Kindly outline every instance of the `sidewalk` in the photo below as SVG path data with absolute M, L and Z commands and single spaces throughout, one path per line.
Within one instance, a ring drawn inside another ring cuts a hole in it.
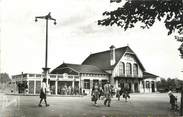
M 84 95 L 57 95 L 51 94 L 53 95 L 46 95 L 49 97 L 84 97 Z M 5 93 L 5 95 L 9 95 L 20 96 L 39 96 L 41 94 L 25 94 L 11 93 Z

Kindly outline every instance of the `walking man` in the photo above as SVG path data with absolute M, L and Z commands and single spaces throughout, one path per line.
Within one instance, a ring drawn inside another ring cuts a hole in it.
M 94 99 L 93 100 L 95 105 L 97 105 L 97 101 L 99 98 L 99 85 L 96 83 L 95 83 L 92 89 L 92 95 Z
M 107 81 L 107 84 L 104 85 L 104 95 L 105 95 L 104 105 L 110 107 L 110 103 L 111 103 L 111 93 L 112 93 L 111 85 L 110 84 L 109 81 Z M 106 104 L 108 104 L 106 105 Z M 107 103 L 108 102 L 108 103 Z
M 119 102 L 121 94 L 121 89 L 119 85 L 116 92 L 116 96 L 118 99 Z
M 41 107 L 43 106 L 41 104 L 43 99 L 44 99 L 45 103 L 46 106 L 49 106 L 49 104 L 47 104 L 46 97 L 46 87 L 47 89 L 46 84 L 46 80 L 47 82 L 46 78 L 43 78 L 42 85 L 40 92 L 40 101 L 38 106 Z

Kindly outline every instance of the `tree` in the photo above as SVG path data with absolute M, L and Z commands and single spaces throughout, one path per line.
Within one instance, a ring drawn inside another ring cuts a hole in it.
M 8 74 L 6 73 L 0 73 L 0 90 L 2 91 L 7 88 L 7 85 L 11 80 Z
M 140 27 L 144 29 L 145 28 L 150 28 L 156 21 L 160 21 L 163 20 L 165 24 L 165 26 L 168 30 L 168 35 L 169 35 L 176 31 L 179 33 L 177 34 L 182 34 L 183 32 L 183 1 L 181 0 L 128 0 L 123 6 L 113 11 L 106 11 L 102 14 L 108 18 L 103 19 L 98 21 L 98 25 L 109 26 L 116 25 L 124 29 L 125 30 L 135 27 L 135 26 L 137 23 L 141 23 Z M 179 41 L 183 41 L 183 39 L 177 38 Z
M 1 73 L 0 76 L 0 83 L 6 83 L 10 81 L 11 81 L 11 80 L 8 74 L 6 73 Z

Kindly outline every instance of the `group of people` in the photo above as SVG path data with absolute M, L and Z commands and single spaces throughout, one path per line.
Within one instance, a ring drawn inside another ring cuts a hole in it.
M 126 87 L 122 89 L 123 88 L 119 87 L 118 88 L 116 92 L 116 96 L 118 99 L 119 102 L 121 96 L 124 96 L 122 97 L 126 100 L 124 101 L 127 102 L 127 99 L 130 98 L 129 91 L 130 93 L 129 88 Z
M 101 87 L 96 83 L 94 85 L 92 89 L 92 94 L 91 92 L 92 98 L 91 100 L 95 103 L 93 104 L 97 105 L 97 100 L 101 98 L 101 96 L 104 96 L 105 100 L 104 98 L 104 105 L 110 107 L 111 102 L 111 98 L 113 94 L 113 89 L 108 80 L 106 84 L 105 84 L 103 88 Z M 38 105 L 40 107 L 42 107 L 41 103 L 42 103 L 43 99 L 44 101 L 46 106 L 50 106 L 49 105 L 47 102 L 46 97 L 46 90 L 47 92 L 46 80 L 48 79 L 44 78 L 42 82 L 42 85 L 40 93 L 40 101 Z M 123 99 L 124 97 L 126 102 L 128 97 L 129 98 L 130 98 L 129 93 L 129 92 L 128 88 L 124 88 L 123 90 L 119 87 L 116 92 L 116 96 L 120 101 L 120 96 L 123 95 Z M 177 99 L 177 97 L 173 95 L 172 91 L 169 91 L 168 94 L 170 99 L 171 109 L 172 110 L 178 110 Z
M 114 87 L 113 89 L 112 84 L 111 86 L 108 80 L 106 84 L 105 84 L 103 88 L 101 87 L 96 83 L 94 85 L 92 89 L 92 94 L 91 92 L 92 98 L 92 100 L 96 106 L 97 104 L 97 100 L 101 98 L 101 96 L 104 96 L 105 100 L 104 98 L 104 105 L 110 107 L 111 102 L 111 98 L 114 94 Z M 40 101 L 38 105 L 40 107 L 42 107 L 41 102 L 42 104 L 43 99 L 44 101 L 46 106 L 50 106 L 49 105 L 47 102 L 46 97 L 46 90 L 47 92 L 46 80 L 48 79 L 44 78 L 42 82 L 42 86 L 40 92 Z M 120 99 L 120 97 L 123 93 L 123 99 L 124 97 L 126 102 L 128 97 L 129 98 L 130 98 L 128 89 L 126 88 L 123 89 L 123 90 L 120 88 L 119 88 L 116 93 L 116 97 L 117 97 L 119 101 Z
M 60 87 L 58 89 L 58 94 L 63 95 L 75 95 L 79 94 L 79 87 L 75 86 L 75 87 L 64 85 L 66 86 Z M 54 88 L 53 87 L 53 89 L 54 89 Z
M 98 100 L 102 97 L 100 96 L 104 96 L 104 105 L 110 107 L 111 99 L 115 93 L 114 88 L 112 85 L 111 86 L 108 80 L 107 82 L 102 89 L 102 87 L 100 87 L 96 82 L 94 85 L 92 89 L 92 91 L 91 96 L 92 96 L 91 100 L 93 101 L 96 106 L 97 104 L 97 100 Z M 116 92 L 116 96 L 118 99 L 119 100 L 120 100 L 120 96 L 123 95 L 123 99 L 124 97 L 126 102 L 127 102 L 127 99 L 130 98 L 129 93 L 129 89 L 127 88 L 123 88 L 123 89 L 119 87 Z
M 97 105 L 97 100 L 100 99 L 100 98 L 103 94 L 105 96 L 104 105 L 110 107 L 111 97 L 112 91 L 111 84 L 110 86 L 109 81 L 106 81 L 108 82 L 104 85 L 104 89 L 101 88 L 103 87 L 99 87 L 99 86 L 96 82 L 94 85 L 92 89 L 92 94 L 91 92 L 92 98 L 91 100 L 94 101 L 94 104 Z

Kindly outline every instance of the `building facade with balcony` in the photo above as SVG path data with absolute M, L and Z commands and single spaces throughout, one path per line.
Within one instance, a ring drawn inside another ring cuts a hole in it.
M 93 65 L 98 67 L 103 70 L 109 74 L 109 79 L 112 85 L 116 88 L 121 87 L 121 88 L 128 87 L 131 92 L 142 92 L 140 93 L 147 92 L 155 92 L 157 88 L 156 87 L 156 77 L 158 77 L 158 76 L 151 74 L 147 72 L 146 71 L 143 65 L 133 50 L 128 46 L 123 47 L 119 48 L 116 48 L 112 45 L 109 50 L 97 53 L 92 54 L 81 64 Z
M 133 50 L 128 46 L 123 47 L 119 48 L 116 48 L 112 45 L 109 50 L 92 54 L 87 57 L 80 65 L 74 64 L 68 64 L 64 63 L 56 68 L 50 73 L 55 74 L 59 74 L 66 73 L 70 74 L 74 73 L 75 70 L 80 77 L 80 88 L 88 93 L 90 93 L 94 83 L 96 82 L 103 85 L 105 84 L 108 79 L 112 85 L 117 89 L 118 87 L 125 88 L 123 87 L 128 87 L 131 92 L 149 93 L 154 92 L 157 90 L 156 81 L 157 76 L 153 74 L 146 72 L 146 71 L 143 65 Z

